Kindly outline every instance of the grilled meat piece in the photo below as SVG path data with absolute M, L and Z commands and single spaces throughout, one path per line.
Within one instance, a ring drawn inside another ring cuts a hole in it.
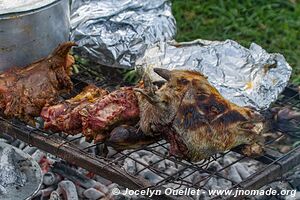
M 244 152 L 249 155 L 260 154 L 263 152 L 261 144 L 262 138 L 261 134 L 263 129 L 263 117 L 252 109 L 248 108 L 240 107 L 223 98 L 219 92 L 207 81 L 206 77 L 197 72 L 180 70 L 169 71 L 164 69 L 155 69 L 156 73 L 168 81 L 156 92 L 148 94 L 147 91 L 136 90 L 140 108 L 140 126 L 142 131 L 147 134 L 154 135 L 162 134 L 170 143 L 170 154 L 193 161 L 197 161 L 206 158 L 219 152 L 223 152 L 239 145 L 246 144 Z
M 94 103 L 90 104 L 84 108 L 79 112 L 82 115 L 83 133 L 88 141 L 94 140 L 95 142 L 104 141 L 107 137 L 111 130 L 119 125 L 124 124 L 133 125 L 131 124 L 136 124 L 139 118 L 139 108 L 137 99 L 135 93 L 131 87 L 123 87 L 123 88 L 116 90 L 100 99 L 99 99 Z
M 27 122 L 33 124 L 33 118 L 40 115 L 41 110 L 45 104 L 50 104 L 55 101 L 59 94 L 70 91 L 73 85 L 70 78 L 71 66 L 75 60 L 68 53 L 71 47 L 75 45 L 73 42 L 66 42 L 57 47 L 52 54 L 45 58 L 35 62 L 23 68 L 16 68 L 8 70 L 0 75 L 0 109 L 7 117 L 15 117 Z
M 59 104 L 52 106 L 47 105 L 42 109 L 41 116 L 44 120 L 44 128 L 56 132 L 60 131 L 65 132 L 69 134 L 77 134 L 82 132 L 82 123 L 81 116 L 79 112 L 81 110 L 88 105 L 95 102 L 98 99 L 103 97 L 109 93 L 105 90 L 92 85 L 90 85 L 85 87 L 81 93 L 74 97 Z
M 144 134 L 139 130 L 129 124 L 133 125 L 136 124 L 139 117 L 138 103 L 136 97 L 132 88 L 122 88 L 109 94 L 106 90 L 99 88 L 95 86 L 89 85 L 79 94 L 75 97 L 53 106 L 45 106 L 41 112 L 41 116 L 44 120 L 44 128 L 49 129 L 55 132 L 61 131 L 70 134 L 77 134 L 81 132 L 86 136 L 87 140 L 91 141 L 95 139 L 95 142 L 101 141 L 105 141 L 107 145 L 114 147 L 116 150 L 120 150 L 136 148 L 154 142 L 160 138 L 155 139 L 152 137 Z M 123 123 L 127 124 L 119 127 L 115 126 L 120 125 Z

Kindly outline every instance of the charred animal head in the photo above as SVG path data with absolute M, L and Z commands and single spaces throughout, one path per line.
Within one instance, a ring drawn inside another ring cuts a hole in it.
M 152 135 L 161 133 L 171 144 L 170 153 L 182 157 L 188 158 L 195 161 L 208 157 L 216 153 L 225 151 L 241 144 L 257 144 L 261 139 L 261 133 L 263 129 L 263 119 L 261 115 L 249 108 L 241 107 L 227 100 L 210 84 L 205 76 L 198 72 L 183 70 L 175 70 L 171 71 L 164 69 L 155 69 L 155 72 L 166 80 L 165 84 L 155 92 L 143 91 L 138 90 L 137 94 L 139 101 L 141 113 L 140 115 L 141 119 L 140 124 L 141 128 L 144 132 Z

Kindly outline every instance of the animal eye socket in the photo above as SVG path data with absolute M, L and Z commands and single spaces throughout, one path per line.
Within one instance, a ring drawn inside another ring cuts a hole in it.
M 219 113 L 219 109 L 217 107 L 213 106 L 211 106 L 210 109 L 211 112 L 215 113 Z
M 250 130 L 254 128 L 256 126 L 254 124 L 250 123 L 245 123 L 241 125 L 241 128 L 245 129 L 249 129 Z
M 199 94 L 198 96 L 197 94 L 197 99 L 200 101 L 202 101 L 206 99 L 207 99 L 208 96 L 203 94 Z
M 180 78 L 182 79 L 179 79 L 178 83 L 179 81 L 179 85 L 180 84 L 186 85 L 190 82 L 186 79 L 184 78 Z

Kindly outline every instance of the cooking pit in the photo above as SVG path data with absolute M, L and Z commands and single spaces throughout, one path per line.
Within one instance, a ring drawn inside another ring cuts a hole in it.
M 15 146 L 30 154 L 41 166 L 44 174 L 43 187 L 36 196 L 37 199 L 62 199 L 114 199 L 118 197 L 113 195 L 114 188 L 124 189 L 158 189 L 162 191 L 167 188 L 178 189 L 199 189 L 201 194 L 192 196 L 195 199 L 209 199 L 208 190 L 221 189 L 258 189 L 272 181 L 284 179 L 284 174 L 300 163 L 300 146 L 284 150 L 278 147 L 296 141 L 295 137 L 282 132 L 269 133 L 265 135 L 266 140 L 265 145 L 266 153 L 257 159 L 253 159 L 242 155 L 238 149 L 215 155 L 206 160 L 196 163 L 178 159 L 168 154 L 169 144 L 163 140 L 139 149 L 117 152 L 111 148 L 105 149 L 103 143 L 88 143 L 82 135 L 69 136 L 62 133 L 56 133 L 45 131 L 40 126 L 32 127 L 17 120 L 10 120 L 0 117 L 0 131 L 6 139 Z M 74 86 L 73 95 L 78 94 L 89 82 L 111 90 L 117 85 L 127 85 L 121 78 L 121 71 L 97 66 L 88 68 L 80 67 L 73 77 Z M 289 85 L 274 105 L 278 107 L 289 106 L 296 110 L 300 109 L 299 93 L 294 86 Z M 158 195 L 150 197 L 157 199 L 176 199 L 176 192 L 171 195 Z M 228 195 L 229 199 L 234 197 Z

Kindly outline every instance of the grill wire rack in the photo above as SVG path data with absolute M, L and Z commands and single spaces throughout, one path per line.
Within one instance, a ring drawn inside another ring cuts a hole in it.
M 63 159 L 70 163 L 86 169 L 91 172 L 99 175 L 129 189 L 155 189 L 164 190 L 170 187 L 174 189 L 181 188 L 192 188 L 197 190 L 206 191 L 206 186 L 210 180 L 215 178 L 224 180 L 231 183 L 231 187 L 226 189 L 258 189 L 274 180 L 283 179 L 284 174 L 300 163 L 300 146 L 294 148 L 287 153 L 283 154 L 274 149 L 274 143 L 284 138 L 288 138 L 288 135 L 280 132 L 272 133 L 273 137 L 267 140 L 265 145 L 266 153 L 255 160 L 239 154 L 237 149 L 218 154 L 208 159 L 198 163 L 192 163 L 184 160 L 180 160 L 167 154 L 169 144 L 163 140 L 142 148 L 111 153 L 108 155 L 104 152 L 102 143 L 91 144 L 82 146 L 80 143 L 84 137 L 80 134 L 75 136 L 69 136 L 62 133 L 52 133 L 39 128 L 29 126 L 15 119 L 11 120 L 0 117 L 0 129 L 1 133 L 13 137 L 54 155 Z M 107 88 L 111 91 L 117 83 L 122 85 L 126 84 L 120 77 L 121 71 L 111 72 L 112 69 L 108 69 L 97 66 L 93 69 L 105 75 L 101 78 L 93 76 L 89 68 L 81 69 L 79 73 L 73 76 L 74 88 L 73 95 L 78 94 L 87 83 L 92 83 L 98 86 Z M 243 163 L 251 162 L 257 162 L 258 169 L 248 177 L 238 182 L 228 177 L 226 170 L 238 163 Z M 292 107 L 297 110 L 300 110 L 300 103 L 299 92 L 292 86 L 288 86 L 274 105 L 282 107 L 287 105 Z M 213 162 L 221 160 L 234 154 L 234 158 L 229 162 L 225 163 L 218 169 L 211 167 Z M 145 154 L 149 153 L 155 155 L 155 159 L 144 161 L 135 158 L 135 153 Z M 131 162 L 135 165 L 140 166 L 133 172 L 129 172 L 125 170 L 124 165 L 125 160 Z M 171 172 L 167 172 L 161 169 L 160 163 L 170 163 L 176 167 Z M 179 199 L 179 197 L 170 195 L 158 195 L 150 199 Z M 157 177 L 155 183 L 141 175 L 146 172 Z M 218 196 L 213 199 L 221 199 L 225 197 Z M 227 197 L 227 199 L 233 199 L 232 195 Z M 192 181 L 190 177 L 194 177 Z M 240 196 L 237 198 L 244 198 Z

